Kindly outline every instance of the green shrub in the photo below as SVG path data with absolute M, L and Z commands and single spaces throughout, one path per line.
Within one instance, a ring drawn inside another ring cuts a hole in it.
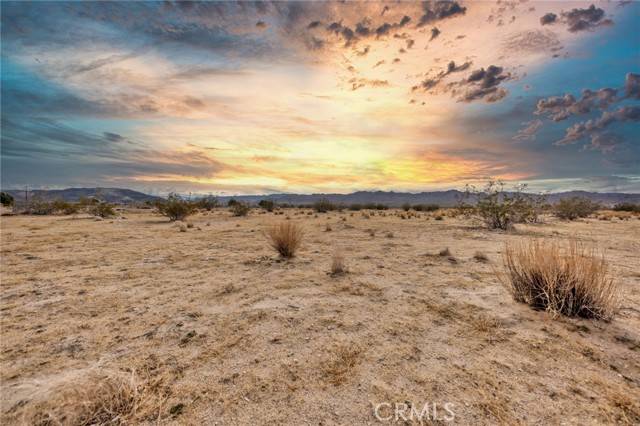
M 217 198 L 211 195 L 208 196 L 204 197 L 203 197 L 194 202 L 195 207 L 199 209 L 204 209 L 202 210 L 210 211 L 219 206 L 219 202 Z
M 248 204 L 240 202 L 235 202 L 231 207 L 232 215 L 238 217 L 247 216 L 250 210 L 250 208 Z
M 117 215 L 112 205 L 108 203 L 100 201 L 89 208 L 89 213 L 94 216 L 102 218 L 106 218 L 111 217 Z
M 183 220 L 194 212 L 196 208 L 193 203 L 183 199 L 178 195 L 174 193 L 168 195 L 167 200 L 163 200 L 156 203 L 156 210 L 162 215 L 168 217 L 170 221 Z
M 583 218 L 589 216 L 599 209 L 599 205 L 593 202 L 589 199 L 584 197 L 572 197 L 570 198 L 562 198 L 554 207 L 554 212 L 557 217 L 566 220 L 574 220 L 578 218 Z
M 411 205 L 409 203 L 405 203 L 402 205 L 402 209 L 406 212 L 407 212 L 411 209 Z
M 624 211 L 640 213 L 640 204 L 636 204 L 625 202 L 624 203 L 620 203 L 615 205 L 613 208 L 614 211 Z
M 260 201 L 258 204 L 260 207 L 269 212 L 273 212 L 273 211 L 275 207 L 275 203 L 271 200 L 260 200 Z
M 325 213 L 329 211 L 332 211 L 337 210 L 337 206 L 333 203 L 328 200 L 323 198 L 317 201 L 313 204 L 313 208 L 316 212 L 321 213 Z
M 28 203 L 26 208 L 25 213 L 35 215 L 49 215 L 54 213 L 55 209 L 53 203 L 44 200 L 38 197 L 33 197 Z
M 75 214 L 80 210 L 80 206 L 76 203 L 72 203 L 61 199 L 56 199 L 58 200 L 53 201 L 52 206 L 54 211 L 62 213 L 66 215 L 70 215 Z
M 475 205 L 466 204 L 463 200 L 457 209 L 461 214 L 477 216 L 482 219 L 489 229 L 499 229 L 506 230 L 511 228 L 515 223 L 532 222 L 537 221 L 539 212 L 538 205 L 543 203 L 545 199 L 544 195 L 532 195 L 523 193 L 527 185 L 517 185 L 512 192 L 505 191 L 503 182 L 490 180 L 485 186 L 483 190 L 478 190 L 472 186 L 467 186 L 463 199 L 475 198 Z
M 0 203 L 2 206 L 9 207 L 14 205 L 15 203 L 14 197 L 10 194 L 6 192 L 0 192 Z
M 418 211 L 428 212 L 437 211 L 440 207 L 436 204 L 417 204 L 412 206 L 413 210 Z

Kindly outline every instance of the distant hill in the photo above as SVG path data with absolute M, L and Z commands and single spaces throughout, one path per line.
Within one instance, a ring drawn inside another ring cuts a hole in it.
M 70 188 L 58 190 L 30 190 L 28 194 L 28 198 L 37 197 L 49 201 L 60 199 L 71 202 L 75 202 L 79 200 L 83 197 L 97 197 L 110 203 L 126 204 L 130 203 L 139 202 L 152 201 L 162 199 L 159 197 L 153 196 L 129 189 L 113 188 Z M 10 193 L 19 204 L 25 200 L 25 190 L 5 190 Z
M 377 191 L 361 191 L 348 194 L 280 194 L 241 196 L 231 196 L 219 197 L 220 202 L 225 203 L 231 198 L 250 203 L 256 203 L 264 199 L 271 200 L 277 203 L 285 203 L 299 205 L 309 205 L 320 199 L 325 199 L 338 204 L 350 204 L 379 203 L 391 206 L 400 206 L 405 203 L 416 204 L 435 204 L 445 207 L 455 206 L 464 194 L 463 192 L 456 190 L 412 193 Z M 576 196 L 585 197 L 604 205 L 611 206 L 623 202 L 640 203 L 640 194 L 616 193 L 602 193 L 582 191 L 570 191 L 550 194 L 547 198 L 550 203 L 554 203 L 563 198 L 567 198 Z
M 326 199 L 334 203 L 347 205 L 352 204 L 377 203 L 398 207 L 405 203 L 416 204 L 436 204 L 443 207 L 455 206 L 464 193 L 456 190 L 413 193 L 378 191 L 361 191 L 348 194 L 282 194 L 231 196 L 221 196 L 217 198 L 225 205 L 231 198 L 252 204 L 256 204 L 261 200 L 271 200 L 279 204 L 309 205 L 320 199 Z M 77 201 L 82 197 L 94 197 L 99 193 L 99 197 L 109 202 L 123 204 L 158 200 L 162 198 L 129 189 L 113 188 L 69 188 L 60 190 L 35 190 L 29 191 L 29 197 L 37 196 L 47 200 L 63 199 L 67 201 Z M 549 194 L 547 198 L 549 202 L 554 203 L 563 198 L 567 198 L 576 196 L 589 198 L 593 201 L 609 206 L 624 202 L 640 204 L 640 193 L 602 193 L 582 191 L 571 191 Z M 24 190 L 8 190 L 19 203 L 24 199 Z

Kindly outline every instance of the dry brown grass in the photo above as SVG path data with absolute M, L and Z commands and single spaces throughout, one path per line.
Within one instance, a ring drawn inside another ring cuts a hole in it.
M 301 226 L 292 222 L 283 222 L 269 228 L 266 232 L 270 245 L 284 258 L 290 258 L 294 257 L 296 252 L 301 244 L 304 234 Z
M 42 425 L 97 425 L 134 423 L 144 420 L 158 420 L 162 400 L 151 390 L 151 386 L 138 378 L 136 374 L 110 371 L 93 371 L 82 377 L 76 376 L 68 377 L 49 387 L 35 392 L 33 400 L 19 409 L 14 420 L 19 424 Z
M 332 257 L 331 271 L 331 275 L 338 275 L 346 273 L 346 269 L 344 255 L 340 252 L 335 252 Z
M 362 351 L 359 347 L 349 344 L 341 344 L 335 348 L 329 359 L 325 363 L 323 367 L 323 371 L 329 382 L 336 386 L 345 382 L 358 364 L 361 362 L 362 355 Z
M 514 245 L 507 244 L 504 256 L 505 274 L 498 274 L 516 301 L 528 304 L 536 309 L 541 309 L 557 314 L 589 318 L 610 319 L 617 310 L 620 298 L 617 282 L 610 278 L 608 264 L 603 254 L 598 254 L 594 248 L 587 247 L 574 240 L 564 243 L 541 240 L 526 240 Z

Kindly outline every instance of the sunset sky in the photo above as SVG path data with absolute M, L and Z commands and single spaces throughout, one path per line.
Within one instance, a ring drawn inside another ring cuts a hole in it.
M 347 192 L 362 190 L 422 191 L 455 188 L 493 178 L 529 183 L 531 189 L 640 192 L 640 2 L 543 2 L 521 0 L 496 2 L 152 2 L 2 2 L 2 187 L 125 187 L 156 193 L 173 191 L 224 194 Z

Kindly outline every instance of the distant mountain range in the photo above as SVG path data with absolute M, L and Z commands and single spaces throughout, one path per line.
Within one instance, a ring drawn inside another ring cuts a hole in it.
M 44 200 L 49 201 L 60 199 L 71 202 L 79 201 L 83 197 L 87 198 L 92 197 L 96 197 L 111 203 L 124 204 L 158 200 L 162 198 L 129 189 L 113 188 L 69 188 L 67 189 L 45 190 L 29 190 L 27 194 L 24 190 L 4 190 L 11 194 L 18 203 L 24 203 L 27 196 L 30 199 L 34 197 Z
M 277 203 L 284 203 L 298 205 L 309 205 L 320 199 L 326 199 L 334 203 L 347 205 L 352 204 L 378 203 L 390 206 L 400 206 L 405 203 L 416 204 L 435 204 L 445 207 L 455 206 L 464 193 L 456 190 L 413 193 L 377 191 L 361 191 L 348 194 L 277 194 L 263 195 L 221 196 L 217 198 L 225 205 L 231 198 L 256 205 L 261 200 L 271 200 Z M 35 190 L 29 191 L 29 197 L 39 197 L 45 200 L 62 199 L 68 201 L 77 201 L 82 197 L 98 197 L 109 202 L 124 204 L 158 200 L 162 198 L 133 190 L 117 188 L 70 188 L 59 190 Z M 550 203 L 554 203 L 563 198 L 567 198 L 576 196 L 589 198 L 593 201 L 610 206 L 624 202 L 640 204 L 640 193 L 602 193 L 582 191 L 571 191 L 549 194 L 547 199 Z M 24 200 L 26 193 L 22 190 L 7 190 L 19 202 Z
M 277 203 L 285 203 L 299 205 L 311 204 L 320 199 L 325 199 L 334 203 L 347 205 L 352 204 L 378 203 L 390 206 L 400 206 L 405 203 L 416 204 L 436 204 L 443 207 L 449 207 L 457 205 L 460 199 L 464 196 L 464 192 L 456 190 L 439 191 L 414 193 L 378 191 L 361 191 L 348 194 L 282 194 L 239 196 L 230 196 L 218 197 L 220 201 L 224 203 L 231 199 L 252 203 L 256 203 L 264 199 L 271 200 Z M 561 199 L 578 196 L 588 198 L 595 202 L 610 206 L 623 202 L 640 203 L 640 194 L 622 193 L 602 193 L 582 191 L 571 191 L 549 194 L 547 198 L 548 202 L 554 203 Z

